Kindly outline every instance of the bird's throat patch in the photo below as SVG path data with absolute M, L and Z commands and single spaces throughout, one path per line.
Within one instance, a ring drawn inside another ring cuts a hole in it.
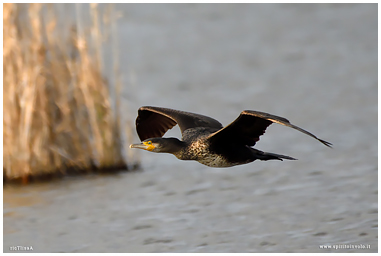
M 156 147 L 151 143 L 153 142 L 144 142 L 142 143 L 146 146 L 146 150 L 151 151 Z

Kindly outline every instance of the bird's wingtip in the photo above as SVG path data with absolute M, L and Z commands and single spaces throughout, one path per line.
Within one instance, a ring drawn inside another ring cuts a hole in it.
M 319 139 L 319 141 L 325 145 L 330 148 L 332 148 L 332 143 L 330 143 L 330 142 Z

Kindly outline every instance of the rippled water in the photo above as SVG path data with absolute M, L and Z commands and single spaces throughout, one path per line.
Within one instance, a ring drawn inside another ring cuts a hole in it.
M 259 110 L 286 117 L 296 124 L 333 143 L 335 148 L 329 149 L 304 135 L 288 128 L 275 125 L 270 127 L 257 145 L 261 150 L 293 156 L 299 161 L 256 162 L 251 164 L 225 169 L 213 169 L 194 162 L 180 161 L 170 155 L 141 152 L 143 171 L 112 175 L 71 177 L 49 183 L 4 187 L 4 252 L 15 246 L 32 246 L 35 252 L 376 252 L 378 223 L 377 182 L 377 10 L 376 4 L 316 5 L 263 4 L 241 5 L 164 5 L 117 5 L 124 15 L 119 25 L 122 68 L 125 87 L 123 93 L 126 122 L 135 119 L 137 108 L 143 105 L 153 105 L 180 109 L 212 116 L 226 125 L 232 121 L 245 109 Z M 319 245 L 370 245 L 370 249 L 319 249 Z M 174 129 L 168 136 L 179 136 L 179 129 Z

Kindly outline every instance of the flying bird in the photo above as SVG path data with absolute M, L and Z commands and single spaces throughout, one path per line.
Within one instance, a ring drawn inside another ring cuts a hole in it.
M 250 163 L 258 159 L 263 161 L 272 160 L 297 160 L 289 156 L 260 151 L 252 147 L 259 141 L 260 136 L 264 134 L 267 127 L 274 123 L 276 123 L 290 127 L 310 136 L 331 148 L 332 144 L 317 137 L 311 133 L 299 127 L 292 124 L 285 118 L 258 111 L 246 110 L 242 111 L 237 119 L 225 127 L 218 121 L 210 117 L 198 114 L 166 108 L 148 106 L 144 106 L 138 109 L 138 116 L 136 120 L 136 129 L 139 137 L 142 143 L 138 144 L 131 144 L 129 148 L 138 148 L 153 152 L 174 154 L 179 160 L 195 160 L 202 164 L 212 167 L 228 167 Z M 161 138 L 171 128 L 178 124 L 182 134 L 182 139 L 173 138 Z

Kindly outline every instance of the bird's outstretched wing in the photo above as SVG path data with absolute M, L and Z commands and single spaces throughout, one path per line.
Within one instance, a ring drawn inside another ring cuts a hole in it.
M 277 116 L 262 112 L 249 110 L 246 110 L 241 112 L 240 116 L 234 121 L 230 124 L 222 129 L 210 135 L 209 139 L 214 142 L 221 141 L 229 141 L 246 145 L 250 146 L 254 146 L 257 141 L 258 141 L 260 136 L 264 134 L 267 127 L 273 123 L 277 123 L 283 125 L 293 128 L 312 137 L 316 139 L 330 148 L 332 144 L 326 141 L 320 139 L 311 133 L 299 127 L 292 124 L 286 119 L 282 117 Z
M 221 129 L 223 126 L 216 120 L 212 118 L 206 116 L 183 111 L 180 111 L 166 108 L 146 106 L 144 106 L 138 109 L 138 116 L 136 120 L 136 126 L 137 132 L 141 141 L 150 138 L 158 137 L 162 137 L 168 130 L 172 128 L 177 124 L 178 124 L 182 133 L 186 130 L 190 128 L 201 127 L 207 127 Z

